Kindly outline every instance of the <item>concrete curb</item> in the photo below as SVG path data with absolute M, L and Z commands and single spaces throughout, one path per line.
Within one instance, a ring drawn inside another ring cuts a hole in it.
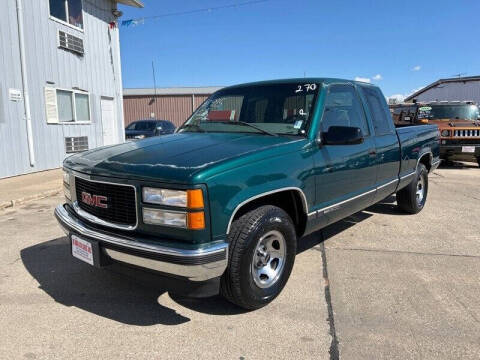
M 61 188 L 57 188 L 59 189 L 49 190 L 39 193 L 18 199 L 7 201 L 0 203 L 0 210 L 8 209 L 9 208 L 23 204 L 27 202 L 28 202 L 41 199 L 59 194 L 62 190 Z

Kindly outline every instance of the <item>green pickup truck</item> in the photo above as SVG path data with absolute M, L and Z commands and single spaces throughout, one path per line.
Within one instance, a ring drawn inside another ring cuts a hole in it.
M 209 97 L 174 134 L 99 148 L 69 157 L 64 162 L 64 184 L 66 203 L 55 208 L 55 215 L 68 236 L 73 257 L 100 268 L 115 263 L 154 272 L 166 282 L 168 290 L 190 296 L 208 296 L 219 293 L 243 308 L 256 309 L 269 303 L 281 292 L 291 273 L 299 241 L 304 236 L 363 209 L 395 193 L 399 207 L 408 213 L 417 214 L 425 205 L 428 189 L 428 176 L 439 164 L 439 132 L 437 126 L 425 125 L 395 129 L 386 101 L 379 88 L 366 83 L 326 78 L 304 78 L 252 83 L 224 88 Z

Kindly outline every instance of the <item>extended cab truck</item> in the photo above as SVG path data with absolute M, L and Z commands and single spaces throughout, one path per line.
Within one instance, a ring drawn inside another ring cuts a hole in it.
M 390 110 L 396 126 L 408 126 L 414 124 L 434 124 L 438 126 L 441 134 L 440 147 L 440 158 L 446 161 L 457 160 L 478 162 L 480 167 L 480 119 L 479 108 L 474 102 L 468 101 L 437 101 L 433 102 L 409 103 L 391 105 Z
M 235 86 L 219 90 L 203 103 L 175 134 L 96 149 L 67 158 L 64 162 L 64 180 L 66 203 L 56 208 L 55 215 L 69 237 L 74 256 L 95 266 L 118 262 L 156 271 L 166 278 L 175 291 L 194 296 L 206 296 L 220 292 L 233 303 L 248 309 L 258 308 L 272 301 L 281 291 L 288 279 L 294 263 L 298 238 L 361 210 L 396 192 L 399 207 L 410 213 L 417 213 L 424 207 L 428 190 L 428 175 L 439 163 L 439 134 L 436 126 L 413 126 L 396 130 L 383 95 L 378 88 L 369 84 L 339 79 L 310 78 L 263 82 Z

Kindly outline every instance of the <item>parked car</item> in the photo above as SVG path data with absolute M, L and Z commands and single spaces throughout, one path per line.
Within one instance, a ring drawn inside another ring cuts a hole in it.
M 442 101 L 438 102 L 407 103 L 389 106 L 396 126 L 405 126 L 421 124 L 435 124 L 439 127 L 441 136 L 440 151 L 440 157 L 446 161 L 457 160 L 478 162 L 480 167 L 480 118 L 479 109 L 476 103 L 467 101 Z
M 167 120 L 139 120 L 131 123 L 125 128 L 125 135 L 126 139 L 141 139 L 156 136 L 170 134 L 174 133 L 176 128 L 174 124 Z
M 172 136 L 153 138 L 90 151 L 67 158 L 64 162 L 64 182 L 66 203 L 56 207 L 55 214 L 71 241 L 73 256 L 94 266 L 101 267 L 115 261 L 159 272 L 166 280 L 166 288 L 191 296 L 207 296 L 220 292 L 230 301 L 246 309 L 256 309 L 272 301 L 286 284 L 294 264 L 298 241 L 304 236 L 363 209 L 395 193 L 399 207 L 410 214 L 418 213 L 425 205 L 428 192 L 428 174 L 439 165 L 439 132 L 436 126 L 414 126 L 395 129 L 385 98 L 379 88 L 369 84 L 339 79 L 312 78 L 260 82 L 225 88 L 210 96 Z

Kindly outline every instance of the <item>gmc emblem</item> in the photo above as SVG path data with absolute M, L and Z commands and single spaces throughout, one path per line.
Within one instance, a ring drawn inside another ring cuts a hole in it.
M 97 207 L 102 208 L 108 208 L 107 202 L 108 198 L 105 196 L 97 195 L 93 195 L 89 193 L 83 191 L 81 194 L 81 201 L 86 204 L 88 205 Z

